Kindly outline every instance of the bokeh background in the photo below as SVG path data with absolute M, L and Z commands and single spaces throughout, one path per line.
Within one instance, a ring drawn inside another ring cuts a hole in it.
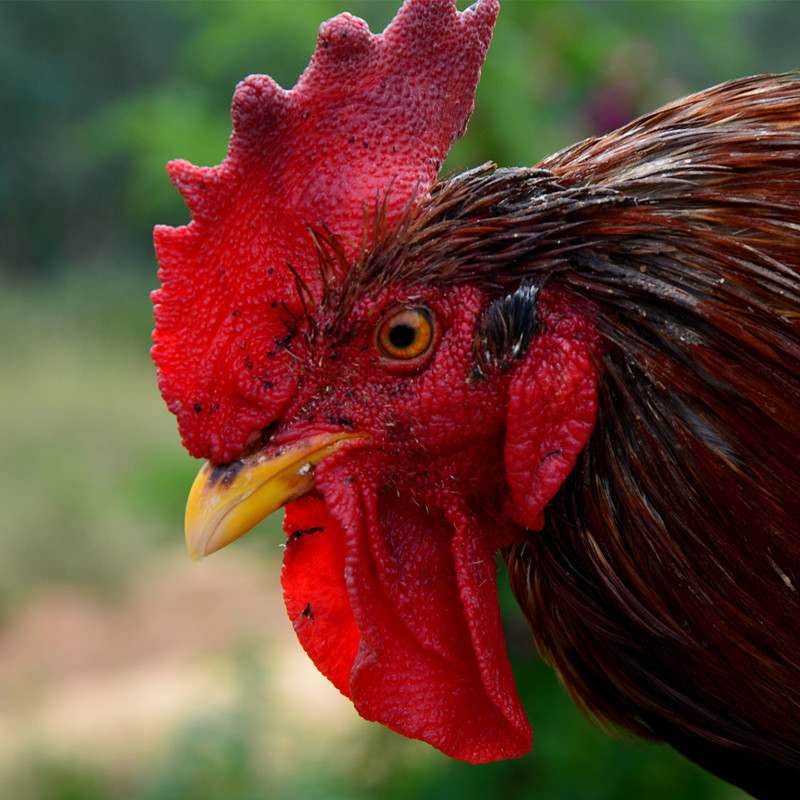
M 305 659 L 285 617 L 279 592 L 280 521 L 271 521 L 196 569 L 183 552 L 181 511 L 197 465 L 181 449 L 174 422 L 160 401 L 148 352 L 152 322 L 148 293 L 157 283 L 150 231 L 155 223 L 184 224 L 189 214 L 163 169 L 170 157 L 211 165 L 223 159 L 230 129 L 229 100 L 235 83 L 250 72 L 266 72 L 290 88 L 313 52 L 318 23 L 342 10 L 352 10 L 380 31 L 396 11 L 396 1 L 44 2 L 0 2 L 0 796 L 41 800 L 181 800 L 479 798 L 734 800 L 743 796 L 658 745 L 624 745 L 594 728 L 573 706 L 555 677 L 537 658 L 529 634 L 510 597 L 503 596 L 509 645 L 520 690 L 537 734 L 533 754 L 512 762 L 478 767 L 460 764 L 361 719 Z M 606 131 L 672 98 L 743 74 L 800 68 L 800 4 L 793 2 L 744 1 L 634 2 L 504 0 L 467 136 L 455 148 L 444 169 L 458 170 L 492 159 L 503 165 L 526 165 L 580 138 Z

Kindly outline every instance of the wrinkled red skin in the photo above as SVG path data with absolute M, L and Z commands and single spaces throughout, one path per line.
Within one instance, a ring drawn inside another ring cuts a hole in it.
M 237 87 L 232 110 L 234 130 L 226 160 L 212 169 L 173 161 L 169 173 L 192 210 L 192 224 L 176 229 L 160 226 L 154 232 L 162 286 L 154 295 L 156 323 L 153 352 L 162 392 L 191 454 L 224 464 L 269 426 L 274 447 L 310 434 L 345 430 L 369 433 L 373 441 L 353 440 L 316 466 L 314 492 L 288 506 L 284 525 L 289 536 L 282 575 L 286 604 L 300 642 L 320 669 L 363 715 L 466 761 L 481 762 L 522 755 L 531 748 L 532 733 L 516 693 L 502 633 L 495 581 L 495 553 L 528 530 L 541 528 L 544 507 L 567 475 L 592 428 L 596 407 L 595 370 L 596 335 L 587 321 L 554 296 L 543 293 L 539 311 L 542 329 L 525 356 L 509 370 L 489 369 L 485 380 L 474 380 L 474 328 L 488 300 L 475 286 L 407 290 L 396 285 L 352 308 L 339 341 L 327 334 L 324 303 L 314 325 L 306 324 L 296 278 L 318 299 L 322 281 L 308 225 L 323 225 L 360 246 L 366 208 L 387 197 L 390 224 L 413 197 L 423 197 L 472 110 L 472 96 L 497 12 L 497 0 L 484 0 L 460 14 L 451 0 L 409 0 L 383 35 L 373 36 L 362 22 L 344 14 L 322 25 L 315 58 L 290 93 L 263 76 L 252 76 Z M 436 335 L 431 348 L 411 364 L 388 360 L 376 346 L 375 332 L 388 313 L 422 304 L 431 309 Z
M 374 342 L 374 331 L 385 315 L 404 305 L 404 297 L 394 292 L 359 305 L 346 326 L 348 342 L 320 342 L 314 358 L 302 360 L 317 367 L 304 375 L 286 429 L 278 432 L 275 442 L 311 431 L 337 430 L 345 412 L 350 428 L 373 435 L 373 444 L 353 447 L 325 460 L 315 472 L 318 493 L 288 506 L 285 527 L 290 536 L 284 559 L 283 581 L 287 607 L 300 641 L 320 669 L 346 695 L 365 718 L 377 720 L 409 736 L 421 738 L 457 758 L 476 762 L 520 755 L 529 749 L 532 735 L 514 690 L 513 677 L 505 654 L 496 593 L 494 552 L 518 532 L 499 521 L 498 499 L 504 487 L 502 456 L 507 378 L 472 385 L 467 379 L 473 365 L 472 332 L 483 301 L 478 290 L 467 287 L 456 290 L 415 292 L 413 304 L 424 304 L 436 315 L 437 343 L 412 370 L 385 359 Z M 334 365 L 339 366 L 335 383 L 330 380 Z

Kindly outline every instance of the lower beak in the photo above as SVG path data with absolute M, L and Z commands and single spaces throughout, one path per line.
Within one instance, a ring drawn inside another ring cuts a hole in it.
M 314 469 L 323 459 L 355 440 L 368 441 L 368 436 L 352 433 L 326 433 L 317 435 L 272 449 L 259 450 L 229 464 L 219 465 L 208 462 L 201 468 L 191 488 L 186 507 L 185 524 L 187 547 L 192 560 L 197 561 L 231 543 L 279 508 L 314 488 Z

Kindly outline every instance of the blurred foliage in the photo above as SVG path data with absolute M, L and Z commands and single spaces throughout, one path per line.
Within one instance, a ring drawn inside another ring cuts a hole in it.
M 124 592 L 134 575 L 180 544 L 181 508 L 196 465 L 180 449 L 173 421 L 158 396 L 147 352 L 152 319 L 147 293 L 156 283 L 150 231 L 155 223 L 184 224 L 189 213 L 163 171 L 170 157 L 211 165 L 223 159 L 230 129 L 229 102 L 235 83 L 250 72 L 267 72 L 289 88 L 308 63 L 319 22 L 346 8 L 381 30 L 393 15 L 400 0 L 318 0 L 96 3 L 44 0 L 0 3 L 0 304 L 3 375 L 0 383 L 3 526 L 0 530 L 0 619 L 9 619 L 26 600 L 49 585 L 73 586 L 102 597 Z M 663 747 L 621 745 L 586 722 L 533 651 L 530 637 L 506 592 L 509 643 L 522 697 L 538 736 L 531 757 L 479 767 L 454 763 L 427 747 L 363 722 L 363 738 L 335 752 L 318 752 L 298 740 L 295 763 L 280 763 L 263 748 L 265 719 L 252 695 L 255 681 L 244 668 L 239 701 L 220 717 L 198 716 L 149 764 L 108 771 L 51 753 L 33 754 L 0 782 L 0 793 L 37 800 L 170 800 L 174 798 L 346 800 L 407 798 L 534 797 L 562 800 L 629 798 L 719 800 L 741 797 Z M 700 0 L 657 2 L 504 0 L 467 136 L 455 146 L 444 170 L 463 169 L 490 159 L 504 165 L 527 164 L 584 136 L 598 134 L 682 94 L 743 74 L 797 69 L 800 22 L 795 2 Z
M 165 161 L 178 156 L 202 165 L 222 160 L 230 127 L 228 104 L 235 83 L 250 72 L 269 72 L 284 87 L 292 86 L 312 53 L 318 23 L 346 6 L 380 31 L 396 11 L 396 0 L 261 2 L 165 2 L 81 3 L 70 0 L 0 3 L 0 149 L 0 270 L 15 276 L 40 275 L 100 262 L 108 268 L 151 268 L 149 231 L 156 222 L 183 223 L 188 215 L 164 174 Z M 798 20 L 795 3 L 707 0 L 696 2 L 544 1 L 506 0 L 477 95 L 476 110 L 467 138 L 457 145 L 446 168 L 461 168 L 492 159 L 504 165 L 529 163 L 584 136 L 607 129 L 680 94 L 747 73 L 797 69 Z

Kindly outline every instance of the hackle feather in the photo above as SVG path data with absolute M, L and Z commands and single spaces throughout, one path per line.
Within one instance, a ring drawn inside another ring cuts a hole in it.
M 503 170 L 487 165 L 437 186 L 396 237 L 390 232 L 361 264 L 360 281 L 372 288 L 396 281 L 447 284 L 478 282 L 493 298 L 510 294 L 525 280 L 567 296 L 595 320 L 606 346 L 601 365 L 600 406 L 595 432 L 548 512 L 546 527 L 506 552 L 513 589 L 531 624 L 541 653 L 555 666 L 580 706 L 606 727 L 669 740 L 709 768 L 764 798 L 778 793 L 777 783 L 800 768 L 800 289 L 800 80 L 792 76 L 765 76 L 731 82 L 672 104 L 604 137 L 580 143 L 528 169 Z

